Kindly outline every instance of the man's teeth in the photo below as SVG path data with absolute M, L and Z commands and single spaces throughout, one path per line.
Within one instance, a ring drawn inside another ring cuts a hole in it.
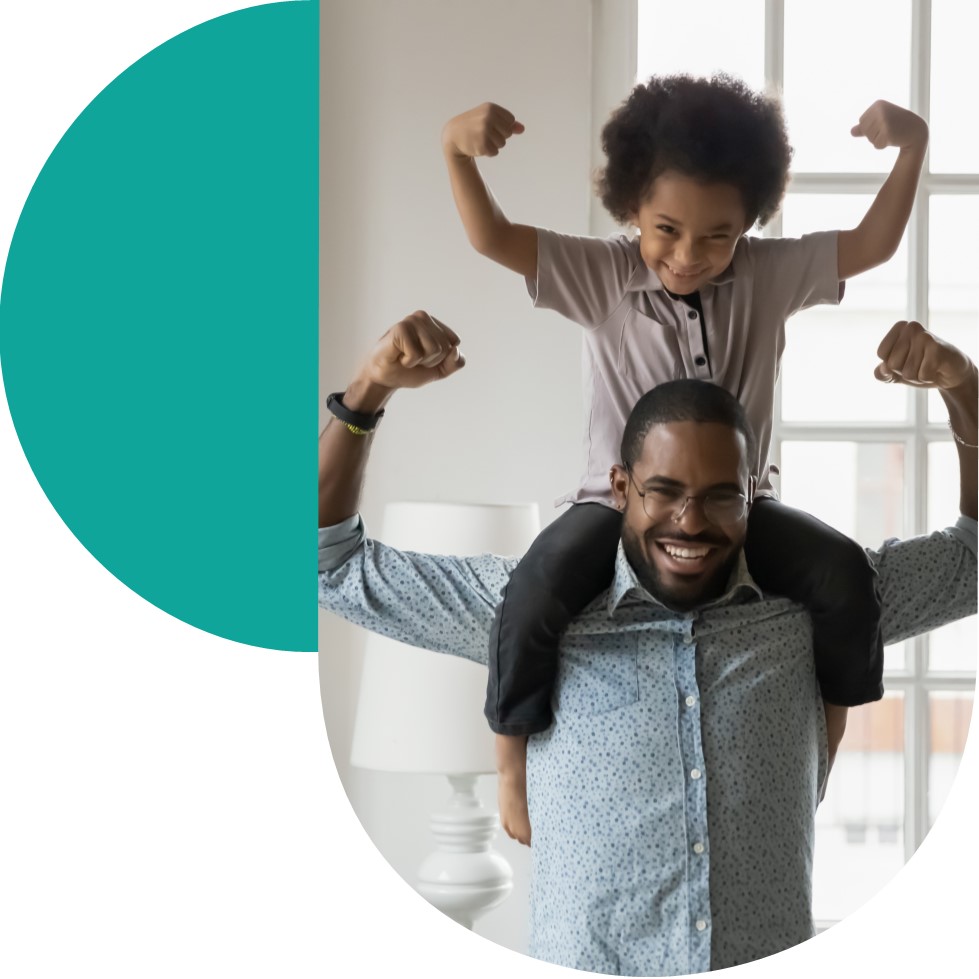
M 709 552 L 710 548 L 705 546 L 699 547 L 678 547 L 673 545 L 663 544 L 664 549 L 671 557 L 683 559 L 698 559 L 706 556 Z

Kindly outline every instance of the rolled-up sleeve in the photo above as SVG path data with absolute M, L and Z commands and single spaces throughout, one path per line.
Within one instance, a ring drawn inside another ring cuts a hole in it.
M 545 229 L 538 229 L 538 253 L 537 276 L 526 278 L 528 291 L 536 307 L 553 310 L 581 325 L 588 327 L 598 326 L 606 320 L 623 300 L 629 283 L 639 267 L 638 248 L 622 234 L 608 238 L 565 235 Z
M 319 606 L 361 627 L 425 649 L 457 655 L 485 665 L 488 657 L 488 641 L 495 608 L 517 559 L 486 555 L 467 557 L 442 556 L 400 551 L 370 539 L 359 515 L 337 525 L 319 530 Z
M 961 516 L 955 525 L 934 533 L 902 541 L 889 540 L 878 551 L 867 551 L 879 574 L 882 608 L 882 628 L 885 644 L 891 644 L 977 613 L 977 523 L 970 518 Z

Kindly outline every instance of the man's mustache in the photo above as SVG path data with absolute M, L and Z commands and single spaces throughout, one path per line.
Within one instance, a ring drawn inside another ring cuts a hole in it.
M 667 537 L 673 541 L 694 544 L 725 546 L 731 544 L 730 540 L 724 537 L 703 533 L 691 535 L 678 530 L 668 529 L 661 526 L 650 529 L 645 536 L 649 538 Z

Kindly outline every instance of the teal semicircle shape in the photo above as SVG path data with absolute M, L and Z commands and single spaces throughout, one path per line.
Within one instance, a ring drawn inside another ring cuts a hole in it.
M 288 1 L 249 8 L 200 24 L 150 52 L 112 82 L 81 114 L 53 151 L 32 189 L 13 238 L 0 297 L 0 358 L 10 411 L 28 461 L 54 508 L 85 547 L 122 582 L 159 608 L 207 632 L 247 644 L 283 650 L 315 650 L 315 446 L 317 410 L 318 3 Z M 72 582 L 60 579 L 57 554 L 50 554 L 52 604 Z

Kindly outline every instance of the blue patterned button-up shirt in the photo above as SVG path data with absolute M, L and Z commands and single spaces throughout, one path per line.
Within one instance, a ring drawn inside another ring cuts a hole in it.
M 814 673 L 808 612 L 787 599 L 761 594 L 741 561 L 724 596 L 692 613 L 680 614 L 663 606 L 640 586 L 620 546 L 612 586 L 573 621 L 562 641 L 553 726 L 528 743 L 528 788 L 532 829 L 531 954 L 558 964 L 595 972 L 642 976 L 687 974 L 728 967 L 774 953 L 813 936 L 811 892 L 815 812 L 827 765 L 825 722 Z M 319 604 L 355 623 L 407 643 L 485 663 L 494 609 L 516 560 L 486 555 L 462 559 L 400 552 L 368 539 L 358 516 L 320 532 Z M 954 528 L 867 551 L 880 575 L 885 643 L 892 643 L 976 612 L 976 522 L 962 516 Z

